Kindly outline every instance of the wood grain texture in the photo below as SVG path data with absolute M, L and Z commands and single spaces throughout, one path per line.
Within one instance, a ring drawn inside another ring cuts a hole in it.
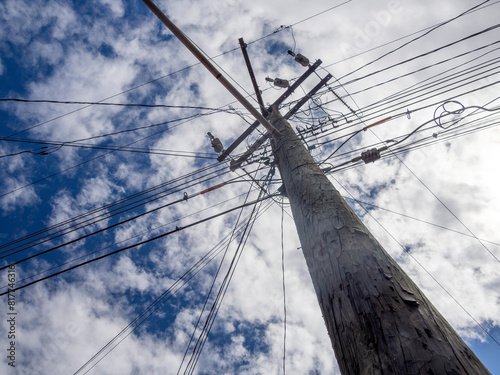
M 432 304 L 371 234 L 316 164 L 291 127 L 276 111 L 270 116 L 270 121 L 283 137 L 273 141 L 274 152 L 292 210 L 304 254 L 337 360 L 343 375 L 388 374 L 490 374 L 484 366 Z

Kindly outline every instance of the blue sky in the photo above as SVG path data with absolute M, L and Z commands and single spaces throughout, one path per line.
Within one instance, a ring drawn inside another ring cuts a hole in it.
M 0 99 L 48 100 L 67 103 L 1 101 L 0 178 L 1 244 L 23 239 L 23 246 L 2 247 L 1 267 L 45 251 L 51 251 L 16 265 L 17 286 L 25 279 L 65 263 L 64 268 L 144 241 L 144 243 L 16 292 L 16 370 L 2 357 L 0 367 L 5 374 L 74 373 L 208 253 L 215 257 L 89 372 L 102 374 L 176 374 L 200 313 L 204 320 L 233 258 L 242 233 L 237 231 L 227 250 L 223 241 L 239 223 L 243 229 L 253 208 L 237 210 L 149 242 L 145 241 L 257 199 L 260 191 L 249 178 L 263 179 L 270 170 L 255 157 L 243 170 L 230 172 L 228 162 L 218 163 L 206 132 L 211 132 L 227 146 L 254 120 L 157 20 L 141 1 L 97 0 L 82 2 L 5 0 L 0 3 Z M 265 81 L 265 77 L 294 80 L 305 71 L 287 52 L 287 48 L 323 63 L 318 75 L 334 74 L 329 86 L 345 101 L 337 101 L 332 91 L 324 90 L 290 121 L 303 131 L 315 159 L 323 161 L 352 133 L 387 117 L 393 118 L 353 137 L 324 166 L 339 166 L 384 140 L 399 139 L 426 122 L 430 122 L 404 144 L 414 148 L 369 164 L 357 164 L 330 174 L 333 183 L 345 197 L 359 199 L 368 210 L 348 199 L 371 231 L 461 335 L 493 374 L 500 373 L 500 320 L 500 255 L 497 213 L 499 209 L 497 164 L 500 138 L 497 113 L 474 107 L 459 115 L 478 111 L 448 131 L 431 122 L 443 101 L 453 99 L 465 107 L 478 106 L 494 109 L 498 104 L 498 29 L 492 29 L 428 55 L 418 56 L 496 25 L 500 4 L 491 0 L 486 6 L 423 35 L 425 31 L 481 3 L 477 1 L 364 1 L 280 1 L 157 1 L 157 5 L 223 69 L 225 75 L 256 105 L 249 77 L 237 40 L 243 36 L 266 104 L 271 103 L 284 92 Z M 281 197 L 263 204 L 244 248 L 194 373 L 282 374 L 283 370 L 283 303 L 281 251 Z M 339 374 L 286 200 L 283 224 L 287 302 L 286 370 L 295 374 Z M 314 74 L 288 100 L 281 112 L 285 112 L 320 80 Z M 35 245 L 24 237 L 50 227 L 53 236 Z M 260 135 L 255 131 L 233 154 L 240 154 Z M 8 323 L 2 317 L 0 344 L 7 345 Z M 278 171 L 268 189 L 269 193 L 280 187 Z M 215 277 L 215 287 L 202 314 L 202 307 Z M 7 299 L 2 296 L 1 316 L 7 313 Z M 389 55 L 383 56 L 420 35 L 423 36 Z M 203 190 L 223 183 L 224 187 L 199 195 Z M 7 270 L 0 270 L 3 287 L 7 282 Z M 148 106 L 120 106 L 101 103 L 139 104 Z M 156 200 L 142 201 L 144 191 Z M 324 133 L 312 133 L 324 124 Z

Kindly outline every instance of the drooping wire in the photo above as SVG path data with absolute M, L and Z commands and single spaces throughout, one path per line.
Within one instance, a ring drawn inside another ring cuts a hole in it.
M 0 194 L 0 198 L 18 191 L 22 189 L 26 188 L 35 184 L 56 176 L 90 162 L 108 155 L 114 152 L 118 151 L 122 148 L 126 148 L 132 145 L 150 138 L 165 132 L 169 130 L 168 128 L 153 133 L 118 147 L 109 151 L 86 160 L 77 164 L 58 171 L 48 176 L 39 179 L 5 193 Z M 103 136 L 115 135 L 121 133 L 126 132 L 130 130 L 123 130 L 115 133 L 104 135 Z M 150 127 L 167 124 L 168 122 L 163 123 L 150 125 L 146 127 Z M 95 136 L 93 138 L 102 137 L 100 136 Z
M 385 43 L 356 54 L 334 62 L 324 66 L 326 68 L 330 67 L 337 64 L 344 62 L 378 49 L 394 43 L 425 31 L 433 28 L 441 24 L 438 23 L 415 32 L 406 35 Z M 500 0 L 498 0 L 490 4 L 482 7 L 469 12 L 466 14 L 468 15 L 494 5 L 500 3 Z
M 223 239 L 201 258 L 164 292 L 156 299 L 131 322 L 116 335 L 92 357 L 73 374 L 76 375 L 82 371 L 100 356 L 102 356 L 83 374 L 86 374 L 108 355 L 123 341 L 131 334 L 142 324 L 165 304 L 178 291 L 182 288 L 224 250 L 225 244 L 230 242 L 230 238 L 231 234 L 227 234 Z M 241 223 L 237 231 L 240 233 L 244 227 Z
M 68 234 L 75 231 L 108 219 L 112 216 L 127 212 L 131 210 L 144 205 L 144 203 L 139 203 L 125 209 L 121 207 L 110 215 L 103 215 L 99 218 L 92 217 L 90 224 L 88 221 L 79 226 L 74 226 L 69 230 L 64 229 L 54 233 L 44 239 L 33 245 L 34 240 L 21 246 L 18 246 L 2 252 L 0 254 L 9 253 L 0 257 L 1 259 L 26 250 L 31 249 L 36 246 Z M 149 214 L 170 206 L 185 201 L 184 196 L 172 202 L 169 202 L 123 220 L 79 237 L 24 258 L 11 264 L 18 264 L 25 261 L 77 242 L 110 229 L 132 221 Z M 174 186 L 169 192 L 162 194 L 151 199 L 145 203 L 149 203 L 161 199 L 178 191 Z M 227 170 L 221 174 L 213 176 L 203 180 L 198 180 L 191 184 L 183 187 L 188 188 L 210 180 L 223 174 L 230 173 Z M 194 197 L 202 195 L 206 189 L 204 189 L 190 196 Z M 236 177 L 224 183 L 228 183 L 237 179 Z M 1 267 L 0 270 L 10 266 Z M 33 244 L 28 246 L 28 244 Z
M 190 217 L 198 215 L 201 213 L 209 210 L 219 206 L 237 198 L 241 198 L 244 194 L 240 194 L 240 195 L 230 198 L 224 200 L 220 202 L 202 209 L 195 212 L 178 218 L 169 222 L 145 231 L 139 233 L 135 235 L 114 243 L 94 251 L 75 258 L 69 260 L 44 270 L 32 275 L 19 280 L 18 282 L 21 283 L 36 277 L 67 265 L 81 260 L 102 252 L 106 250 L 114 247 L 137 238 L 140 238 L 153 232 L 160 230 L 160 229 L 174 224 Z M 4 285 L 0 290 L 8 288 L 8 285 Z M 271 199 L 275 199 L 272 196 Z
M 200 106 L 178 105 L 152 104 L 128 103 L 112 103 L 106 102 L 70 101 L 65 101 L 42 99 L 34 99 L 12 98 L 0 98 L 0 102 L 10 102 L 33 103 L 39 103 L 62 104 L 98 106 L 108 106 L 131 107 L 160 108 L 181 109 L 193 109 L 209 111 L 217 111 L 221 109 Z M 10 138 L 10 136 L 5 138 Z
M 352 1 L 353 0 L 348 0 L 346 1 L 345 1 L 340 4 L 338 4 L 320 12 L 292 24 L 291 26 L 295 26 L 302 23 L 310 20 L 326 13 L 331 11 L 348 3 Z
M 500 342 L 495 339 L 479 322 L 441 283 L 424 267 L 422 263 L 418 261 L 412 253 L 396 239 L 392 233 L 373 216 L 370 211 L 363 206 L 351 193 L 348 189 L 344 186 L 334 177 L 333 177 L 336 182 L 350 195 L 353 200 L 357 202 L 364 211 L 388 234 L 402 249 L 404 253 L 409 255 L 441 288 L 447 294 L 452 298 L 455 302 L 476 324 L 479 328 L 483 331 L 500 347 Z
M 248 238 L 258 215 L 261 206 L 254 205 L 250 216 L 251 218 L 246 224 L 238 245 L 230 265 L 224 278 L 221 286 L 209 313 L 204 326 L 193 351 L 184 374 L 193 374 L 205 343 L 212 328 L 223 300 L 227 292 L 229 285 L 246 244 Z
M 284 205 L 282 200 L 281 205 L 281 247 L 282 275 L 282 279 L 283 301 L 283 375 L 286 375 L 286 348 L 287 326 L 287 318 L 286 297 L 286 293 L 285 270 L 285 263 L 284 240 Z
M 258 218 L 262 203 L 260 203 L 258 208 L 256 204 L 254 205 L 251 213 L 239 242 L 238 246 L 234 254 L 233 258 L 220 287 L 217 295 L 206 320 L 203 328 L 199 336 L 196 344 L 192 352 L 191 357 L 183 374 L 191 374 L 193 373 L 209 334 L 228 288 L 230 282 L 234 274 L 235 270 L 254 224 L 257 219 Z M 259 194 L 259 197 L 267 195 L 265 191 L 261 190 Z M 267 178 L 271 177 L 271 171 L 268 171 Z
M 179 374 L 189 351 L 190 347 L 202 318 L 211 296 L 213 291 L 219 274 L 222 268 L 224 260 L 225 259 L 230 246 L 235 236 L 237 228 L 240 227 L 240 220 L 243 213 L 243 208 L 239 213 L 235 221 L 234 227 L 230 235 L 230 238 L 226 246 L 221 260 L 214 276 L 203 305 L 200 312 L 192 333 L 188 342 L 182 359 L 177 372 L 177 375 Z M 245 202 L 247 201 L 252 190 L 252 182 L 246 195 Z M 246 220 L 251 220 L 251 216 L 250 214 Z
M 271 198 L 271 196 L 265 196 L 248 203 L 237 206 L 219 213 L 183 226 L 181 227 L 177 227 L 173 230 L 168 231 L 148 239 L 113 251 L 101 256 L 89 260 L 55 273 L 9 290 L 0 294 L 0 296 L 5 295 L 9 292 L 16 291 L 22 289 L 40 282 L 67 272 L 88 264 L 105 258 L 112 255 L 149 243 L 178 232 L 211 220 L 247 206 L 251 206 Z
M 194 171 L 151 187 L 102 206 L 88 211 L 43 229 L 24 236 L 4 244 L 0 245 L 0 249 L 12 246 L 16 244 L 44 234 L 62 227 L 69 226 L 73 228 L 78 225 L 91 222 L 97 218 L 101 217 L 107 213 L 135 205 L 141 202 L 145 204 L 152 201 L 152 199 L 175 189 L 183 189 L 185 185 L 179 182 L 192 178 L 198 181 L 211 175 L 221 174 L 225 168 L 220 168 L 221 163 L 215 163 L 198 169 Z M 210 169 L 216 169 L 211 172 L 207 173 Z M 106 213 L 94 216 L 105 211 Z M 66 228 L 61 231 L 70 229 Z
M 431 29 L 396 48 L 390 51 L 367 63 L 356 69 L 351 71 L 340 78 L 341 79 L 351 75 L 368 66 L 382 59 L 395 52 L 416 41 L 426 36 L 434 31 L 439 28 L 467 14 L 477 9 L 491 0 L 485 0 L 485 1 L 450 19 L 444 22 L 437 25 Z
M 420 219 L 410 215 L 404 214 L 400 212 L 397 212 L 393 210 L 381 207 L 372 203 L 371 203 L 357 199 L 356 200 L 351 197 L 343 196 L 344 199 L 352 201 L 361 205 L 368 206 L 372 207 L 376 209 L 385 211 L 399 216 L 413 220 L 419 222 L 444 230 L 472 238 L 474 238 L 473 236 L 467 233 L 463 232 L 447 227 L 425 220 Z M 500 247 L 500 243 L 489 241 L 490 240 L 481 239 L 481 241 L 489 243 Z

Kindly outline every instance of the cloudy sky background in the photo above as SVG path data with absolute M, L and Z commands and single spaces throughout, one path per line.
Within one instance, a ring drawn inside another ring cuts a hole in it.
M 172 194 L 0 260 L 3 266 L 180 199 L 187 193 L 190 198 L 15 266 L 19 287 L 22 280 L 78 257 L 77 263 L 91 258 L 90 253 L 105 249 L 100 255 L 153 237 L 238 206 L 258 198 L 259 191 L 243 171 L 229 172 L 228 163 L 218 164 L 206 133 L 210 131 L 227 146 L 254 120 L 158 21 L 141 1 L 98 0 L 83 2 L 5 0 L 0 3 L 0 98 L 188 106 L 192 108 L 134 107 L 41 103 L 1 102 L 0 182 L 1 243 L 7 243 L 160 184 Z M 157 5 L 231 77 L 249 96 L 253 91 L 237 39 L 244 38 L 265 103 L 271 103 L 284 91 L 271 86 L 264 78 L 296 79 L 306 70 L 287 54 L 288 48 L 323 63 L 318 75 L 333 74 L 330 86 L 346 103 L 341 103 L 326 89 L 290 123 L 306 131 L 328 112 L 338 128 L 326 123 L 323 135 L 307 133 L 308 146 L 334 140 L 311 151 L 319 162 L 328 156 L 346 139 L 345 135 L 392 115 L 393 119 L 356 136 L 340 150 L 353 152 L 328 161 L 325 166 L 339 165 L 383 140 L 401 137 L 434 117 L 435 110 L 448 98 L 469 106 L 498 107 L 498 44 L 497 28 L 439 51 L 373 75 L 369 74 L 497 25 L 500 6 L 497 1 L 484 2 L 483 8 L 448 23 L 380 60 L 376 59 L 475 6 L 482 1 L 309 1 L 157 1 Z M 467 342 L 492 373 L 500 373 L 500 255 L 497 213 L 500 209 L 498 167 L 500 137 L 497 112 L 478 111 L 450 128 L 465 124 L 463 130 L 490 124 L 490 128 L 450 139 L 433 122 L 407 142 L 428 137 L 436 143 L 395 156 L 387 152 L 382 160 L 332 173 L 332 181 L 380 241 Z M 4 355 L 0 363 L 2 374 L 74 373 L 210 250 L 219 250 L 218 243 L 231 234 L 241 211 L 236 211 L 17 291 L 16 369 L 10 368 Z M 197 373 L 283 374 L 283 298 L 281 249 L 282 197 L 263 203 L 196 368 Z M 97 374 L 176 374 L 221 259 L 222 252 L 90 371 Z M 285 198 L 283 219 L 287 315 L 286 372 L 294 374 L 339 374 Z M 431 76 L 442 77 L 490 60 L 489 65 L 443 83 L 433 83 L 410 98 L 387 104 L 385 111 L 377 112 L 369 107 L 401 91 L 424 85 Z M 108 150 L 17 142 L 13 139 L 69 142 L 112 133 L 117 134 L 79 142 Z M 232 241 L 215 284 L 217 291 L 238 245 Z M 255 158 L 244 170 L 262 179 L 270 169 Z M 288 100 L 298 100 L 320 80 L 313 74 Z M 2 318 L 0 339 L 2 349 L 8 344 L 6 319 Z M 194 194 L 233 178 L 232 183 L 203 195 Z M 233 154 L 242 153 L 259 135 L 256 131 Z M 430 68 L 368 90 L 364 89 L 426 67 Z M 239 221 L 242 229 L 253 207 L 246 207 Z M 441 64 L 436 63 L 481 47 L 485 48 Z M 7 299 L 2 296 L 1 317 L 7 316 Z M 269 192 L 280 188 L 278 171 Z M 1 287 L 7 284 L 6 269 L 0 272 Z M 349 198 L 365 202 L 363 207 Z M 113 153 L 110 147 L 124 146 Z

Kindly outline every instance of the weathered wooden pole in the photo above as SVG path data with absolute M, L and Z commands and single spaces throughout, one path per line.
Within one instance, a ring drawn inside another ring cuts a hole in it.
M 275 110 L 269 121 L 283 135 L 277 140 L 273 140 L 273 149 L 292 211 L 302 248 L 339 366 L 343 375 L 388 374 L 435 374 L 491 374 L 415 284 L 386 252 L 343 199 L 320 169 L 286 120 Z

